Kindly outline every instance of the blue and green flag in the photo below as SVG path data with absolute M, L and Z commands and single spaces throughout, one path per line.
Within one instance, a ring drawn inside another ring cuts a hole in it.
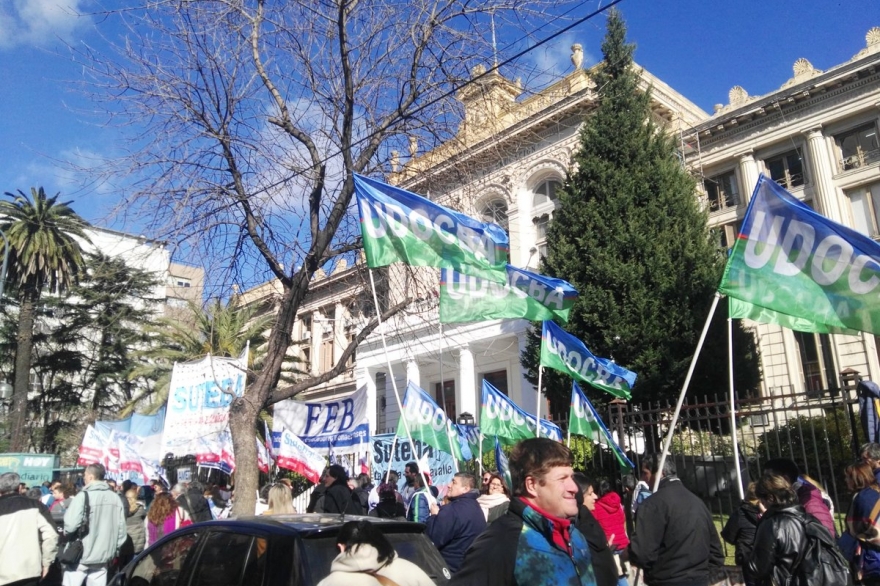
M 793 196 L 771 179 L 761 175 L 756 186 L 739 235 L 725 269 L 719 291 L 748 305 L 732 305 L 732 317 L 745 317 L 809 332 L 867 332 L 880 335 L 880 244 L 863 234 L 827 219 Z
M 594 407 L 577 384 L 573 381 L 568 433 L 588 437 L 597 442 L 604 444 L 610 448 L 622 469 L 635 469 L 634 465 L 613 439 L 607 428 L 602 421 Z
M 464 275 L 452 269 L 443 269 L 441 273 L 439 303 L 440 323 L 471 322 L 505 318 L 521 318 L 537 321 L 556 319 L 567 323 L 570 311 L 578 295 L 574 287 L 564 280 L 549 277 L 514 267 L 507 264 L 507 283 L 502 284 L 472 276 Z
M 433 399 L 422 389 L 410 382 L 407 386 L 403 406 L 403 412 L 398 424 L 397 436 L 406 438 L 406 431 L 404 425 L 404 418 L 408 425 L 411 436 L 436 449 L 450 454 L 458 460 L 463 460 L 457 431 L 445 413 Z
M 409 265 L 456 269 L 461 273 L 482 278 L 499 283 L 506 283 L 509 240 L 505 231 L 498 225 L 478 221 L 466 215 L 436 204 L 425 198 L 396 187 L 356 174 L 354 178 L 356 200 L 358 205 L 364 249 L 368 266 L 372 268 L 386 266 L 395 262 L 402 262 Z

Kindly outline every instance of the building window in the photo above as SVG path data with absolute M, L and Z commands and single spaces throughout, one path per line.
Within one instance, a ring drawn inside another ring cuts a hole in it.
M 485 373 L 482 375 L 482 379 L 484 380 L 506 395 L 509 395 L 508 388 L 507 369 Z
M 534 191 L 533 205 L 536 206 L 552 201 L 556 201 L 558 198 L 557 192 L 562 186 L 561 182 L 556 180 L 548 180 L 539 184 Z
M 726 255 L 733 247 L 735 243 L 739 228 L 741 222 L 736 222 L 727 224 L 715 226 L 710 229 L 710 233 L 718 249 Z
M 506 232 L 509 228 L 508 215 L 508 206 L 506 202 L 503 198 L 493 198 L 482 206 L 480 213 L 481 217 L 484 222 L 490 222 L 501 226 Z
M 878 139 L 876 128 L 873 122 L 836 136 L 835 140 L 840 151 L 841 160 L 839 161 L 841 170 L 855 169 L 880 160 L 880 143 Z
M 381 433 L 386 431 L 386 413 L 387 407 L 386 384 L 386 373 L 382 372 L 377 372 L 375 375 L 377 406 L 377 413 L 376 432 Z
M 438 404 L 443 406 L 447 416 L 454 421 L 457 415 L 456 407 L 455 384 L 455 380 L 448 380 L 443 382 L 443 388 L 441 393 L 441 386 L 439 382 L 434 384 L 434 389 L 435 399 Z
M 301 339 L 311 339 L 312 319 L 311 314 L 308 314 L 301 317 Z
M 703 184 L 706 192 L 710 213 L 730 208 L 737 207 L 739 200 L 739 196 L 738 185 L 735 172 L 731 171 L 717 176 L 704 179 Z
M 331 339 L 322 342 L 320 348 L 320 367 L 319 374 L 322 373 L 327 372 L 332 369 L 335 364 L 334 359 L 334 341 Z
M 311 362 L 311 348 L 307 346 L 301 349 L 302 353 L 303 370 L 308 373 L 311 373 L 312 369 Z
M 800 332 L 794 332 L 799 351 L 805 388 L 808 395 L 821 395 L 824 390 L 839 388 L 833 356 L 831 350 L 831 344 L 830 337 L 826 334 L 820 334 Z
M 780 185 L 788 189 L 804 185 L 803 161 L 800 152 L 796 149 L 785 153 L 776 157 L 765 160 L 765 165 L 771 178 Z
M 858 231 L 872 238 L 880 238 L 880 182 L 845 192 L 850 202 L 853 222 L 853 227 Z

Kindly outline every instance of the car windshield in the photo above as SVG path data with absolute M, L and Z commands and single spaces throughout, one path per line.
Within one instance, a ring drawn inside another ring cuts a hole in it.
M 424 534 L 404 533 L 385 533 L 387 537 L 400 557 L 417 565 L 430 577 L 435 584 L 448 584 L 448 579 L 445 563 L 437 550 Z M 304 556 L 309 566 L 309 574 L 312 584 L 316 584 L 330 573 L 330 565 L 339 552 L 336 546 L 336 536 L 317 536 L 303 540 L 303 545 L 305 549 Z

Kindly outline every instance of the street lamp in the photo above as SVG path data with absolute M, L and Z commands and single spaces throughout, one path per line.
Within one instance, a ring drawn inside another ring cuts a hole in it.
M 460 425 L 474 425 L 475 421 L 474 416 L 468 412 L 464 412 L 459 415 L 457 422 Z
M 7 382 L 3 381 L 0 385 L 0 403 L 4 404 L 4 405 L 9 403 L 12 401 L 13 393 L 13 386 Z M 1 284 L 0 288 L 2 288 Z

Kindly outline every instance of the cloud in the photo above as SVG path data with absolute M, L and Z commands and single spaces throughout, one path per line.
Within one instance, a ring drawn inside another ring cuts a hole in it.
M 89 17 L 82 14 L 80 4 L 86 0 L 4 0 L 0 5 L 0 50 L 11 49 L 21 46 L 44 46 L 59 38 L 69 41 L 83 27 L 89 22 Z

